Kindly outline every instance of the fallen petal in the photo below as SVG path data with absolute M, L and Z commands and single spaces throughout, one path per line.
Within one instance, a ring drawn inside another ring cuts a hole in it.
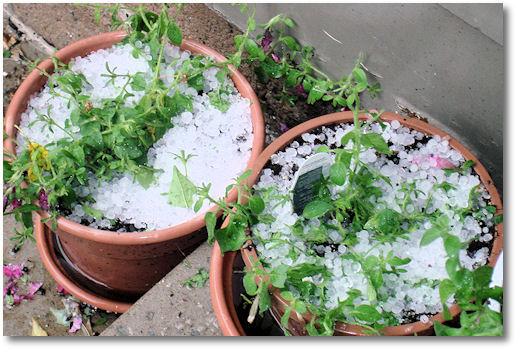
M 29 294 L 34 295 L 34 294 L 43 284 L 42 282 L 39 282 L 35 283 L 30 283 L 29 288 Z
M 65 295 L 69 294 L 70 293 L 66 291 L 62 286 L 58 285 L 57 287 L 57 291 L 62 294 Z
M 435 153 L 432 157 L 428 156 L 427 155 L 427 159 L 431 167 L 439 168 L 444 169 L 456 169 L 456 167 L 450 162 L 446 159 L 441 158 L 436 154 Z
M 82 324 L 82 318 L 80 317 L 74 317 L 73 320 L 73 324 L 69 331 L 71 333 L 73 333 L 80 329 Z
M 23 262 L 19 264 L 9 265 L 4 265 L 3 268 L 4 275 L 8 277 L 14 277 L 15 279 L 19 279 L 24 273 L 23 268 L 24 264 Z

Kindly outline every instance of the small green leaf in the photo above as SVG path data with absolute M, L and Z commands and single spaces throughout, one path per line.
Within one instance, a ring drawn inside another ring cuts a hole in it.
M 287 301 L 292 301 L 294 298 L 291 292 L 289 291 L 284 291 L 280 293 L 281 297 Z
M 475 162 L 473 160 L 470 160 L 466 161 L 466 162 L 462 164 L 460 168 L 463 170 L 464 170 L 475 165 Z
M 181 285 L 185 285 L 191 289 L 196 288 L 201 288 L 205 286 L 207 281 L 209 280 L 209 273 L 206 269 L 202 268 L 200 268 L 196 274 L 190 278 L 186 280 L 181 282 Z
M 455 274 L 456 274 L 457 268 L 459 265 L 459 260 L 456 256 L 455 258 L 448 258 L 448 259 L 445 263 L 445 267 L 450 278 L 454 278 Z
M 250 55 L 254 57 L 258 57 L 260 54 L 261 52 L 263 55 L 263 51 L 261 51 L 255 41 L 249 38 L 245 41 L 244 46 L 246 50 Z
M 295 25 L 293 21 L 289 18 L 285 18 L 284 21 L 284 23 L 288 26 L 292 28 L 296 26 Z
M 194 212 L 198 212 L 202 206 L 204 201 L 204 199 L 203 198 L 199 198 L 196 202 L 194 206 Z
M 177 169 L 177 166 L 174 166 L 173 173 L 173 177 L 171 182 L 169 191 L 168 200 L 169 204 L 176 206 L 176 207 L 191 208 L 194 203 L 193 201 L 193 197 L 197 192 L 197 188 L 194 183 L 193 183 Z
M 327 90 L 328 85 L 326 81 L 318 81 L 311 89 L 308 95 L 307 99 L 307 103 L 312 104 L 321 99 L 326 92 Z
M 457 288 L 453 282 L 449 279 L 445 279 L 440 283 L 439 290 L 440 297 L 443 304 L 448 300 L 448 298 L 456 292 Z
M 303 74 L 304 73 L 300 71 L 295 69 L 292 69 L 288 74 L 285 80 L 286 85 L 290 87 L 295 86 L 296 86 L 299 84 L 300 78 Z
M 358 83 L 355 88 L 360 92 L 364 91 L 367 87 L 367 77 L 364 71 L 365 70 L 363 70 L 359 68 L 355 68 L 354 70 L 353 68 L 352 74 L 357 81 Z
M 323 216 L 324 215 L 332 209 L 333 209 L 333 206 L 326 202 L 317 200 L 311 202 L 306 205 L 303 211 L 303 216 L 307 219 L 311 219 Z
M 270 280 L 272 284 L 272 285 L 278 288 L 283 288 L 285 282 L 287 278 L 287 272 L 288 266 L 283 264 L 278 266 L 274 268 L 270 275 Z
M 344 163 L 340 162 L 335 162 L 335 163 L 331 165 L 329 175 L 330 178 L 333 183 L 340 186 L 344 184 L 346 180 L 348 167 L 346 167 Z
M 437 218 L 434 224 L 423 236 L 420 242 L 420 246 L 424 246 L 429 244 L 449 230 L 449 219 L 447 215 L 443 214 Z
M 473 271 L 473 273 L 474 287 L 477 289 L 481 289 L 489 286 L 491 279 L 493 269 L 491 266 L 485 265 L 479 267 Z
M 11 56 L 11 52 L 9 50 L 5 49 L 3 51 L 3 58 L 10 58 Z
M 15 209 L 18 211 L 24 213 L 30 213 L 34 211 L 41 209 L 39 206 L 32 204 L 25 204 Z
M 215 212 L 210 212 L 205 213 L 205 218 L 206 226 L 208 234 L 208 241 L 210 244 L 213 238 L 214 238 L 214 234 L 217 220 Z
M 392 154 L 387 143 L 381 135 L 377 133 L 366 133 L 368 134 L 363 134 L 361 138 L 361 144 L 365 147 L 371 147 L 375 149 L 378 153 L 385 154 Z
M 330 150 L 327 145 L 322 145 L 317 148 L 316 153 L 326 153 L 330 152 Z
M 222 254 L 227 251 L 235 251 L 239 249 L 248 238 L 245 232 L 246 225 L 240 223 L 233 220 L 228 225 L 225 229 L 216 229 L 214 235 L 221 249 Z
M 379 262 L 378 258 L 376 256 L 370 255 L 365 260 L 364 266 L 369 269 L 370 268 L 372 268 L 378 266 Z
M 135 91 L 145 91 L 146 87 L 146 80 L 143 75 L 139 73 L 134 76 L 130 84 L 131 88 Z
M 258 196 L 254 195 L 249 198 L 249 206 L 252 212 L 258 215 L 259 214 L 264 210 L 265 206 L 265 204 L 262 198 L 261 198 Z
M 410 263 L 411 259 L 410 258 L 406 258 L 402 259 L 396 256 L 394 256 L 390 258 L 386 261 L 392 266 L 399 266 L 404 265 Z
M 368 283 L 366 288 L 367 296 L 369 302 L 375 302 L 377 298 L 377 294 L 375 289 L 372 285 Z
M 93 218 L 97 220 L 101 220 L 104 216 L 102 212 L 102 211 L 93 208 L 87 205 L 83 204 L 82 207 L 85 213 Z
M 248 294 L 252 296 L 256 295 L 258 290 L 258 286 L 255 281 L 255 275 L 251 274 L 246 274 L 243 278 L 243 284 L 245 289 L 247 293 Z
M 222 97 L 220 91 L 212 91 L 207 94 L 210 98 L 210 104 L 215 107 L 219 110 L 223 112 L 226 112 L 230 107 L 230 102 Z
M 259 298 L 260 296 L 259 303 L 259 314 L 262 315 L 265 311 L 269 309 L 271 303 L 270 299 L 270 295 L 267 288 L 264 280 L 262 280 L 262 282 L 259 293 Z
M 170 22 L 167 31 L 167 36 L 172 43 L 177 46 L 180 46 L 182 42 L 182 35 L 181 31 L 178 26 L 174 22 Z
M 99 23 L 100 19 L 100 8 L 96 8 L 94 12 L 94 18 L 96 23 Z
M 295 308 L 294 306 L 295 311 L 301 314 L 305 314 L 307 309 L 306 306 L 306 304 L 302 301 L 297 301 L 295 304 Z
M 356 309 L 352 311 L 352 313 L 357 319 L 371 323 L 373 323 L 377 321 L 382 318 L 381 314 L 372 306 L 363 304 L 355 308 Z
M 136 179 L 141 186 L 146 189 L 149 188 L 150 184 L 154 181 L 154 175 L 152 170 L 149 170 L 142 167 L 143 168 L 139 168 L 139 170 L 136 174 Z
M 284 36 L 283 39 L 284 42 L 290 50 L 297 51 L 299 51 L 299 46 L 294 38 L 290 36 Z
M 242 182 L 250 177 L 252 173 L 252 171 L 253 170 L 249 169 L 236 178 L 236 182 L 238 183 L 242 183 Z
M 449 234 L 448 233 L 444 239 L 444 247 L 447 253 L 449 258 L 457 257 L 462 244 L 460 240 L 457 236 Z

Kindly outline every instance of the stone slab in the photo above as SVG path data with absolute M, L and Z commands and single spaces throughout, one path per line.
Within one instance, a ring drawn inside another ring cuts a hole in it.
M 182 263 L 177 266 L 141 298 L 126 312 L 121 316 L 104 331 L 100 336 L 220 336 L 221 332 L 214 314 L 209 291 L 209 281 L 203 287 L 191 288 L 181 283 L 192 277 L 202 268 L 208 272 L 212 246 L 205 242 L 185 259 L 186 263 Z

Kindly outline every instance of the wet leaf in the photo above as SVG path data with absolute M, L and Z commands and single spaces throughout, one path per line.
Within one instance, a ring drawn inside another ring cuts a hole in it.
M 65 326 L 69 326 L 70 324 L 70 320 L 68 320 L 68 313 L 66 309 L 63 309 L 59 310 L 52 307 L 50 307 L 50 310 L 54 316 L 56 320 L 56 323 Z
M 174 166 L 173 173 L 173 177 L 170 186 L 168 200 L 169 204 L 173 205 L 177 207 L 190 208 L 193 206 L 194 202 L 193 196 L 197 193 L 197 189 L 194 183 L 193 183 L 184 175 L 178 170 L 177 166 Z

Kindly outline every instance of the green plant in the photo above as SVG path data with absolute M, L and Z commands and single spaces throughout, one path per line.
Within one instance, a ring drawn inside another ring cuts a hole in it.
M 378 209 L 371 203 L 370 198 L 379 198 L 383 194 L 377 184 L 379 180 L 391 185 L 389 180 L 359 158 L 360 152 L 372 147 L 377 154 L 392 155 L 387 142 L 376 132 L 367 133 L 374 122 L 385 128 L 380 119 L 382 112 L 370 112 L 369 120 L 361 120 L 358 115 L 369 112 L 361 108 L 359 95 L 367 89 L 373 97 L 379 90 L 379 84 L 369 85 L 360 56 L 351 72 L 340 81 L 331 81 L 326 74 L 316 69 L 310 62 L 313 52 L 312 47 L 300 47 L 292 37 L 285 35 L 286 28 L 294 25 L 292 21 L 283 15 L 278 15 L 261 27 L 266 31 L 257 37 L 262 39 L 262 48 L 250 38 L 236 38 L 237 43 L 247 39 L 245 47 L 249 56 L 243 60 L 255 65 L 255 72 L 263 82 L 271 78 L 283 78 L 282 98 L 292 104 L 297 97 L 289 95 L 287 88 L 296 86 L 307 94 L 307 103 L 313 103 L 320 99 L 350 109 L 353 114 L 354 129 L 341 139 L 342 147 L 335 150 L 321 145 L 317 152 L 335 153 L 335 162 L 331 165 L 329 176 L 314 185 L 314 199 L 304 207 L 302 217 L 291 228 L 292 234 L 311 246 L 327 242 L 329 229 L 338 230 L 349 253 L 345 257 L 358 265 L 367 282 L 367 294 L 352 289 L 347 298 L 329 311 L 310 302 L 316 297 L 320 305 L 326 302 L 324 288 L 329 271 L 323 266 L 308 262 L 294 266 L 280 265 L 273 268 L 266 265 L 260 257 L 251 268 L 246 268 L 243 281 L 247 294 L 254 297 L 248 321 L 253 321 L 257 313 L 262 314 L 270 307 L 270 296 L 267 290 L 268 283 L 281 291 L 284 299 L 290 302 L 280 322 L 286 329 L 291 310 L 303 315 L 310 312 L 316 316 L 305 326 L 310 335 L 333 335 L 335 322 L 341 321 L 362 326 L 366 333 L 379 335 L 384 327 L 399 325 L 398 320 L 389 312 L 377 310 L 384 297 L 380 291 L 384 283 L 384 275 L 405 273 L 403 267 L 410 262 L 409 258 L 400 259 L 391 252 L 384 254 L 372 254 L 377 247 L 402 239 L 406 239 L 427 219 L 433 224 L 423 237 L 421 245 L 425 245 L 442 235 L 448 255 L 447 269 L 451 276 L 450 280 L 421 280 L 420 284 L 434 288 L 441 284 L 441 294 L 450 296 L 454 293 L 457 302 L 465 311 L 462 316 L 463 326 L 474 324 L 480 329 L 479 318 L 488 320 L 480 333 L 500 334 L 501 315 L 486 309 L 486 298 L 500 299 L 501 288 L 487 288 L 489 267 L 482 267 L 472 272 L 458 265 L 458 248 L 465 248 L 469 244 L 457 244 L 458 238 L 449 233 L 449 218 L 439 210 L 428 213 L 434 191 L 448 191 L 455 188 L 445 181 L 434 186 L 427 197 L 426 206 L 420 211 L 409 210 L 414 197 L 424 194 L 415 189 L 415 183 L 405 183 L 399 189 L 398 210 L 387 207 Z M 205 214 L 210 240 L 216 239 L 223 253 L 246 245 L 251 237 L 247 229 L 258 223 L 274 220 L 272 216 L 263 213 L 266 203 L 279 197 L 271 190 L 255 192 L 244 181 L 250 174 L 236 179 L 239 194 L 237 203 L 228 205 L 222 200 L 214 200 L 201 190 L 199 200 L 208 199 L 222 209 L 224 218 L 229 217 L 224 228 L 216 228 L 215 213 Z M 251 236 L 267 246 L 286 245 L 293 257 L 301 253 L 308 254 L 315 260 L 322 259 L 317 254 L 301 250 L 289 240 L 281 239 L 272 231 L 271 238 L 264 240 L 257 236 Z M 368 251 L 359 253 L 353 248 L 357 241 L 357 233 L 367 229 L 375 243 Z M 477 194 L 476 187 L 471 190 L 468 207 L 454 212 L 464 219 L 466 215 L 480 216 L 480 209 L 476 204 Z M 453 330 L 439 323 L 436 327 L 437 334 L 471 334 L 472 330 Z M 468 160 L 457 170 L 446 170 L 446 174 L 457 172 L 464 174 L 474 163 Z M 307 221 L 318 219 L 321 225 L 303 229 Z M 316 275 L 323 277 L 317 285 L 306 280 Z M 341 186 L 336 199 L 330 192 L 332 186 Z M 356 304 L 359 296 L 365 297 L 368 302 Z M 497 209 L 489 205 L 486 210 L 493 215 Z M 248 6 L 242 5 L 241 12 L 248 10 Z M 252 23 L 254 13 L 250 12 L 249 19 Z M 351 140 L 353 147 L 344 148 Z M 494 223 L 499 223 L 501 216 L 497 216 Z M 291 199 L 281 196 L 281 202 Z M 473 298 L 478 303 L 470 305 Z
M 460 265 L 459 256 L 460 250 L 466 248 L 468 244 L 461 243 L 457 237 L 448 233 L 446 227 L 445 220 L 441 219 L 440 225 L 436 225 L 427 232 L 421 241 L 422 245 L 430 243 L 436 239 L 441 238 L 447 254 L 446 269 L 450 278 L 441 281 L 439 288 L 444 317 L 447 321 L 452 319 L 446 303 L 452 296 L 463 311 L 460 316 L 460 327 L 448 326 L 434 321 L 436 335 L 441 336 L 503 336 L 503 312 L 491 310 L 489 306 L 490 299 L 503 305 L 503 288 L 499 286 L 490 286 L 493 270 L 492 266 L 482 266 L 472 271 Z
M 38 68 L 39 60 L 30 65 L 32 70 L 37 70 L 48 79 L 50 91 L 53 96 L 67 99 L 71 114 L 64 127 L 59 126 L 50 116 L 51 105 L 45 113 L 38 112 L 39 119 L 52 133 L 56 128 L 65 133 L 64 137 L 50 144 L 38 144 L 25 137 L 29 146 L 16 155 L 5 149 L 4 166 L 4 214 L 13 214 L 18 222 L 22 223 L 22 231 L 16 231 L 17 248 L 21 246 L 26 239 L 33 239 L 32 212 L 42 209 L 47 210 L 51 216 L 43 221 L 53 220 L 54 229 L 59 213 L 71 209 L 78 203 L 83 205 L 87 214 L 95 218 L 102 218 L 102 213 L 89 207 L 92 198 L 78 196 L 76 189 L 87 182 L 90 172 L 100 181 L 112 179 L 114 173 L 129 173 L 146 189 L 154 180 L 155 170 L 145 165 L 147 161 L 147 150 L 173 126 L 173 117 L 186 110 L 193 111 L 191 98 L 175 89 L 182 82 L 199 91 L 204 87 L 203 71 L 212 67 L 220 68 L 216 76 L 221 83 L 218 90 L 210 92 L 210 103 L 223 111 L 227 110 L 229 104 L 221 96 L 227 92 L 223 83 L 230 72 L 227 66 L 231 64 L 238 66 L 240 57 L 234 54 L 228 62 L 218 63 L 208 57 L 194 56 L 183 62 L 170 84 L 165 84 L 159 73 L 164 64 L 163 53 L 167 41 L 180 46 L 183 35 L 174 21 L 183 5 L 178 4 L 172 17 L 168 15 L 168 5 L 163 5 L 159 14 L 148 11 L 143 6 L 129 7 L 118 4 L 111 6 L 92 4 L 97 22 L 103 8 L 111 14 L 113 29 L 124 29 L 128 34 L 120 44 L 130 44 L 133 48 L 133 56 L 145 59 L 153 71 L 150 79 L 142 74 L 119 74 L 116 67 L 106 66 L 106 73 L 102 75 L 112 84 L 116 80 L 125 82 L 118 96 L 111 98 L 102 98 L 94 105 L 92 98 L 83 91 L 88 82 L 85 77 L 72 71 L 72 63 L 64 63 L 54 55 L 50 58 L 54 67 L 54 75 Z M 134 107 L 126 105 L 127 99 L 132 96 L 128 89 L 129 85 L 133 91 L 144 91 L 144 95 Z M 123 20 L 118 19 L 119 10 L 133 11 L 132 15 Z M 142 49 L 143 45 L 150 47 L 150 58 L 143 54 Z M 176 169 L 175 178 L 180 180 L 186 178 Z M 79 131 L 81 137 L 74 137 L 73 128 Z M 190 204 L 184 196 L 182 206 Z M 174 89 L 174 95 L 168 94 Z

